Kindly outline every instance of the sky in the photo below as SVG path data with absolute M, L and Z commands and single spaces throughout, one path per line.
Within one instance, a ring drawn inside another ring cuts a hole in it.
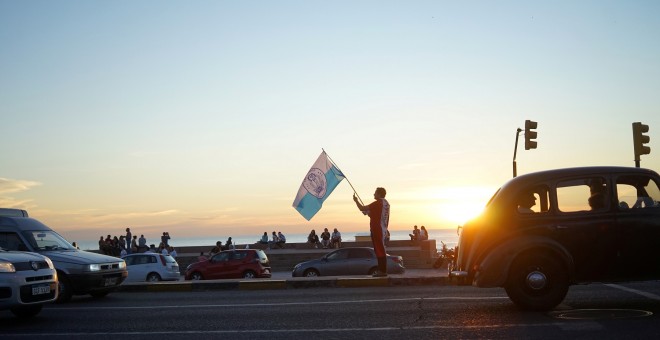
M 302 1 L 0 1 L 0 207 L 22 208 L 70 240 L 98 239 L 98 235 L 121 235 L 128 226 L 134 233 L 155 237 L 168 230 L 173 238 L 261 234 L 275 230 L 298 234 L 325 227 L 349 231 L 368 231 L 368 219 L 353 205 L 351 184 L 366 204 L 372 200 L 375 187 L 385 187 L 392 208 L 390 229 L 407 230 L 416 224 L 434 228 L 454 228 L 478 213 L 497 189 L 511 178 L 517 128 L 524 128 L 525 119 L 538 122 L 538 149 L 525 150 L 522 133 L 517 150 L 518 174 L 564 167 L 599 165 L 635 166 L 631 123 L 649 124 L 651 154 L 642 156 L 641 166 L 660 171 L 660 43 L 660 1 Z M 312 220 L 306 220 L 291 206 L 301 182 L 323 148 L 346 176 Z

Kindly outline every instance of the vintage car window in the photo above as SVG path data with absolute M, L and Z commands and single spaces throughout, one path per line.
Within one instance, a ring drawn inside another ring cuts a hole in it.
M 605 211 L 608 207 L 607 188 L 605 179 L 600 177 L 591 177 L 582 179 L 560 182 L 557 186 L 557 200 L 558 210 L 563 212 Z
M 549 190 L 547 186 L 539 186 L 527 189 L 522 191 L 522 193 L 519 197 L 517 203 L 517 212 L 524 215 L 528 214 L 549 212 Z
M 632 175 L 630 176 L 622 176 L 617 179 L 617 196 L 620 210 L 643 208 L 660 207 L 660 190 L 657 183 L 651 178 L 641 175 Z

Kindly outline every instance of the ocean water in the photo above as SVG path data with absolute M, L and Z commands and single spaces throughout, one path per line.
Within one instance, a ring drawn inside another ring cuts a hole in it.
M 261 235 L 228 235 L 225 237 L 217 239 L 210 237 L 193 237 L 189 238 L 173 237 L 170 241 L 170 245 L 175 247 L 182 246 L 207 246 L 212 247 L 216 241 L 220 241 L 224 244 L 229 236 L 232 236 L 232 240 L 234 244 L 252 244 L 260 240 Z M 436 239 L 436 246 L 439 250 L 442 245 L 441 241 L 451 248 L 455 247 L 458 241 L 458 237 L 456 229 L 429 229 L 429 239 Z M 392 240 L 410 240 L 409 234 L 413 231 L 409 230 L 394 230 L 389 232 Z M 303 234 L 285 234 L 288 243 L 302 243 L 307 241 L 308 233 Z M 98 249 L 98 240 L 82 240 L 77 242 L 80 249 L 89 250 L 94 250 Z M 346 241 L 354 241 L 356 235 L 364 236 L 368 236 L 369 232 L 342 232 L 342 239 Z M 147 239 L 147 244 L 154 244 L 157 246 L 161 239 L 153 240 Z

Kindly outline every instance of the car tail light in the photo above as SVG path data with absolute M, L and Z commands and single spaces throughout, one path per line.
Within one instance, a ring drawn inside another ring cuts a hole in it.
M 163 255 L 159 255 L 162 265 L 166 267 L 166 261 Z

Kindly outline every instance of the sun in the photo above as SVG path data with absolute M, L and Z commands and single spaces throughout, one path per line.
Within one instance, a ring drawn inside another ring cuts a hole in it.
M 446 221 L 449 223 L 461 225 L 470 220 L 478 216 L 483 210 L 490 196 L 494 192 L 492 188 L 480 187 L 454 187 L 450 188 L 443 188 L 438 191 L 437 196 L 437 208 L 438 218 Z

